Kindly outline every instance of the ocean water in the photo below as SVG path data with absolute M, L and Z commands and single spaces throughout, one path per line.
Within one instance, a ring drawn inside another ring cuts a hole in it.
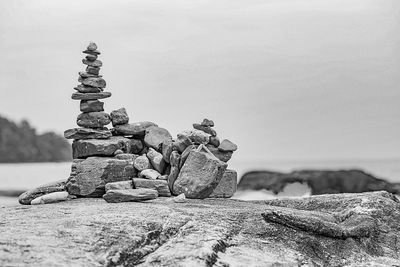
M 342 160 L 320 161 L 240 161 L 233 159 L 229 163 L 229 168 L 237 170 L 239 179 L 246 171 L 257 170 L 269 170 L 287 172 L 298 169 L 328 169 L 332 170 L 343 169 L 350 169 L 354 168 L 361 169 L 372 174 L 377 177 L 385 179 L 394 182 L 400 182 L 400 159 L 380 160 Z M 65 179 L 69 177 L 71 162 L 65 162 L 63 163 L 35 163 L 13 164 L 0 164 L 0 190 L 27 190 L 49 182 Z M 241 192 L 234 196 L 234 198 L 249 200 L 254 200 L 267 199 L 274 197 L 268 192 L 261 191 L 253 192 Z M 283 196 L 291 196 L 296 191 L 298 195 L 307 195 L 307 190 L 299 185 L 287 189 L 287 193 L 283 192 Z M 17 203 L 16 198 L 0 197 L 0 206 L 15 204 Z

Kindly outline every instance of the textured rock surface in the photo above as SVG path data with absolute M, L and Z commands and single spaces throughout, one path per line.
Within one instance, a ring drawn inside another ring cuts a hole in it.
M 121 160 L 113 158 L 101 157 L 90 157 L 84 160 L 74 160 L 71 169 L 71 174 L 66 184 L 67 190 L 70 194 L 80 196 L 101 197 L 105 192 L 105 184 L 120 181 L 130 180 L 135 177 L 136 173 L 131 162 L 127 160 Z
M 142 155 L 142 156 L 137 157 L 134 162 L 134 167 L 139 171 L 141 171 L 152 168 L 149 160 L 146 155 Z
M 227 152 L 221 151 L 217 148 L 211 145 L 207 145 L 207 147 L 214 155 L 215 156 L 220 160 L 224 162 L 228 162 L 231 158 L 233 154 L 233 152 Z
M 102 199 L 78 199 L 49 205 L 8 207 L 1 208 L 2 220 L 0 224 L 0 266 L 201 266 L 396 266 L 400 265 L 399 245 L 400 231 L 400 203 L 391 195 L 384 192 L 315 196 L 310 198 L 251 202 L 226 199 L 185 200 L 185 203 L 175 203 L 164 198 L 143 202 L 121 203 L 117 205 L 109 204 Z M 367 220 L 357 226 L 353 223 L 362 218 Z M 314 227 L 314 223 L 319 224 L 321 231 Z M 310 216 L 310 221 L 304 220 Z
M 64 191 L 59 191 L 61 192 L 53 192 L 36 198 L 31 201 L 31 205 L 35 205 L 46 204 L 54 203 L 67 200 L 69 195 L 68 192 Z
M 219 183 L 212 193 L 211 193 L 209 197 L 212 198 L 229 198 L 233 196 L 237 189 L 237 174 L 236 170 L 226 169 Z
M 259 190 L 264 189 L 269 190 L 277 194 L 283 190 L 287 184 L 299 182 L 300 183 L 307 184 L 311 189 L 313 195 L 337 193 L 355 193 L 384 190 L 396 194 L 400 194 L 400 183 L 391 183 L 382 179 L 377 178 L 360 170 L 323 171 L 315 170 L 305 170 L 303 171 L 295 171 L 291 173 L 284 173 L 265 171 L 254 171 L 246 173 L 243 175 L 238 185 L 238 190 Z
M 113 190 L 109 190 L 103 197 L 107 202 L 114 203 L 124 202 L 141 201 L 154 199 L 158 197 L 158 193 L 157 190 L 144 188 L 139 188 L 141 189 L 135 189 Z
M 113 126 L 126 124 L 129 122 L 129 118 L 128 116 L 125 108 L 120 108 L 120 109 L 112 111 L 110 114 L 111 119 L 112 123 Z
M 130 139 L 125 138 L 123 137 L 115 136 L 108 139 L 93 139 L 79 140 L 75 140 L 72 145 L 73 153 L 73 158 L 86 158 L 86 157 L 99 155 L 100 156 L 110 156 L 114 155 L 115 151 L 119 149 L 125 152 L 130 152 Z
M 166 163 L 163 158 L 163 155 L 152 148 L 150 148 L 147 153 L 147 156 L 150 161 L 150 162 L 154 169 L 158 171 L 159 173 L 163 173 L 166 166 Z
M 91 112 L 87 113 L 83 113 L 79 114 L 77 118 L 77 122 L 78 126 L 82 127 L 93 128 L 100 128 L 110 123 L 111 121 L 110 117 L 107 113 L 103 112 Z
M 80 111 L 83 112 L 87 113 L 90 112 L 99 112 L 104 111 L 104 103 L 98 100 L 81 100 L 80 105 Z
M 157 179 L 162 176 L 161 175 L 158 171 L 157 171 L 153 169 L 144 169 L 146 170 L 142 170 L 139 175 L 140 178 L 152 179 L 153 180 Z
M 172 140 L 172 136 L 170 134 L 166 129 L 159 127 L 156 126 L 152 126 L 147 128 L 145 133 L 144 142 L 147 146 L 153 148 L 157 150 L 160 150 L 161 146 L 162 145 L 164 141 Z
M 231 140 L 224 139 L 220 144 L 218 147 L 218 150 L 225 152 L 232 152 L 237 150 L 237 145 L 230 141 Z
M 99 130 L 87 128 L 72 128 L 74 129 L 69 129 L 64 132 L 64 137 L 67 139 L 75 139 L 79 140 L 84 139 L 107 139 L 111 137 L 112 135 L 110 131 L 108 130 Z
M 134 188 L 145 188 L 154 189 L 158 191 L 158 195 L 167 197 L 171 196 L 171 193 L 168 184 L 169 183 L 165 180 L 153 180 L 138 178 L 133 178 L 133 182 Z
M 127 180 L 129 181 L 122 181 L 107 183 L 105 186 L 105 190 L 106 192 L 110 190 L 117 190 L 132 189 L 134 188 L 131 180 Z
M 80 93 L 97 93 L 101 92 L 101 89 L 96 87 L 87 86 L 80 84 L 73 88 L 76 90 Z M 80 72 L 79 74 L 80 76 L 85 78 L 90 77 L 95 77 L 95 75 L 94 74 L 90 74 L 85 72 Z
M 146 129 L 152 126 L 157 126 L 156 124 L 152 122 L 145 121 L 143 122 L 139 122 L 122 125 L 119 125 L 115 126 L 114 130 L 116 134 L 121 135 L 131 136 L 140 137 L 144 137 Z
M 111 97 L 111 93 L 109 92 L 101 92 L 97 93 L 73 93 L 72 95 L 72 99 L 77 100 L 94 100 L 107 98 Z
M 34 189 L 29 190 L 25 192 L 19 196 L 19 203 L 22 204 L 29 205 L 33 199 L 50 193 L 55 192 L 65 191 L 65 180 L 61 180 L 59 181 L 58 181 L 42 185 Z
M 202 131 L 194 129 L 190 130 L 186 130 L 179 134 L 178 133 L 178 137 L 181 136 L 185 136 L 189 138 L 194 144 L 204 144 L 204 145 L 208 143 L 211 135 Z

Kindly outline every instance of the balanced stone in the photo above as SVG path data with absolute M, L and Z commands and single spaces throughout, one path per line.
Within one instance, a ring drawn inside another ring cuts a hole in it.
M 174 146 L 172 140 L 166 139 L 168 140 L 164 140 L 162 144 L 161 149 L 164 161 L 168 163 L 169 163 L 170 156 L 173 150 L 174 150 Z
M 90 42 L 87 48 L 87 50 L 92 51 L 93 51 L 97 50 L 97 46 L 94 42 Z
M 187 198 L 198 198 L 202 199 L 208 197 L 214 190 L 220 181 L 228 165 L 218 159 L 204 146 L 200 145 L 198 149 L 191 151 L 185 163 L 181 169 L 178 177 L 173 185 L 173 191 L 176 195 L 184 193 Z
M 72 161 L 71 174 L 66 184 L 67 190 L 70 194 L 79 196 L 100 197 L 105 193 L 105 184 L 113 182 L 131 180 L 136 174 L 130 161 L 106 157 L 90 157 L 84 160 L 80 159 Z
M 157 150 L 160 150 L 160 147 L 165 140 L 172 140 L 172 137 L 170 133 L 165 129 L 160 127 L 154 126 L 152 126 L 147 128 L 145 133 L 144 142 L 148 147 L 151 147 Z
M 158 193 L 157 190 L 145 188 L 139 188 L 141 189 L 137 189 L 115 190 L 109 190 L 103 197 L 107 202 L 111 203 L 126 202 L 141 201 L 154 199 L 158 197 Z
M 102 89 L 95 87 L 87 86 L 83 85 L 79 85 L 73 88 L 78 91 L 80 93 L 98 93 L 102 91 Z
M 212 146 L 218 147 L 220 144 L 220 139 L 216 136 L 210 136 L 209 144 L 214 145 Z
M 104 103 L 100 101 L 96 100 L 81 100 L 80 105 L 80 111 L 86 113 L 93 112 L 97 112 L 104 111 Z
M 99 74 L 100 68 L 97 67 L 87 66 L 86 71 L 87 73 L 97 75 Z
M 92 61 L 88 60 L 85 58 L 86 59 L 82 59 L 82 63 L 89 66 L 96 67 L 100 67 L 102 66 L 102 62 L 100 60 L 96 60 Z
M 85 139 L 107 139 L 111 137 L 112 135 L 110 131 L 108 130 L 101 130 L 86 128 L 74 128 L 72 129 L 66 130 L 64 133 L 64 137 L 67 139 L 74 139 L 78 140 Z
M 111 119 L 112 123 L 113 126 L 126 124 L 129 122 L 129 118 L 128 116 L 125 108 L 120 108 L 120 109 L 112 111 L 110 114 Z
M 191 145 L 187 147 L 183 152 L 181 156 L 181 158 L 179 164 L 179 169 L 181 169 L 185 162 L 191 151 L 197 148 L 196 145 Z
M 132 136 L 139 137 L 139 138 L 144 136 L 145 134 L 146 129 L 152 126 L 157 126 L 156 124 L 152 122 L 145 121 L 143 122 L 139 122 L 121 125 L 114 126 L 114 130 L 117 135 Z
M 220 160 L 224 162 L 228 162 L 231 158 L 233 154 L 233 152 L 231 151 L 226 152 L 222 151 L 215 147 L 209 144 L 208 143 L 207 147 L 211 152 L 215 156 Z
M 217 186 L 214 190 L 210 195 L 209 197 L 212 198 L 229 198 L 233 196 L 237 189 L 237 172 L 233 170 L 227 169 L 221 179 L 221 180 Z
M 85 158 L 91 156 L 113 156 L 116 150 L 120 149 L 124 152 L 130 152 L 130 140 L 123 137 L 114 136 L 107 139 L 95 139 L 79 140 L 75 140 L 72 144 L 73 158 Z
M 87 54 L 85 58 L 90 61 L 95 61 L 98 57 L 99 56 L 95 55 Z
M 77 118 L 77 122 L 78 126 L 90 128 L 100 128 L 110 123 L 111 121 L 110 117 L 107 113 L 103 112 L 91 112 L 87 113 L 81 113 Z
M 40 186 L 34 189 L 30 190 L 27 191 L 20 195 L 18 200 L 20 204 L 28 205 L 32 202 L 31 201 L 38 197 L 54 192 L 66 191 L 65 190 L 65 180 L 61 180 L 63 181 L 59 181 L 46 184 Z
M 139 174 L 139 177 L 142 178 L 150 179 L 154 180 L 159 178 L 160 176 L 161 178 L 161 174 L 157 171 L 153 169 L 144 169 L 146 170 L 142 170 Z
M 107 183 L 105 186 L 105 191 L 108 192 L 110 190 L 117 190 L 130 189 L 134 189 L 133 184 L 131 180 L 127 180 L 129 181 L 122 181 Z
M 142 155 L 142 156 L 137 157 L 134 162 L 134 166 L 138 171 L 142 171 L 146 169 L 151 169 L 151 165 L 149 160 L 146 155 Z
M 176 151 L 172 151 L 171 155 L 170 156 L 170 165 L 171 167 L 170 172 L 167 179 L 170 190 L 173 192 L 173 186 L 179 174 L 180 169 L 179 168 L 180 161 L 181 159 L 181 155 Z
M 85 85 L 95 87 L 104 88 L 106 87 L 106 83 L 104 79 L 100 77 L 91 77 L 85 78 L 79 77 L 78 81 Z
M 161 196 L 169 197 L 172 195 L 168 186 L 168 182 L 165 180 L 153 180 L 138 178 L 133 178 L 133 180 L 134 188 L 138 189 L 141 188 L 145 188 L 154 189 L 158 191 L 158 195 Z
M 144 146 L 143 145 L 142 141 L 137 139 L 130 139 L 131 144 L 131 148 L 130 153 L 134 154 L 138 154 L 143 151 Z
M 129 153 L 125 153 L 121 154 L 115 155 L 115 158 L 120 159 L 127 160 L 131 162 L 132 164 L 132 166 L 134 162 L 137 157 L 139 157 L 139 155 L 137 155 Z
M 225 152 L 232 152 L 237 150 L 237 145 L 230 141 L 231 140 L 224 139 L 221 143 L 219 147 L 218 146 L 218 150 Z
M 210 134 L 211 136 L 215 136 L 217 135 L 216 131 L 209 126 L 205 126 L 200 124 L 195 124 L 197 123 L 193 124 L 193 128 L 204 132 Z
M 187 136 L 183 135 L 178 135 L 177 138 L 177 140 L 175 140 L 173 146 L 174 144 L 174 149 L 180 152 L 181 154 L 186 148 L 186 147 L 192 144 L 192 142 Z
M 94 100 L 108 98 L 112 95 L 111 94 L 110 92 L 101 92 L 97 93 L 73 93 L 72 95 L 72 99 L 77 100 Z
M 166 166 L 166 163 L 163 158 L 163 155 L 152 148 L 149 148 L 148 153 L 147 151 L 147 156 L 150 161 L 150 162 L 154 169 L 158 171 L 159 173 L 163 173 Z
M 69 195 L 68 192 L 64 191 L 59 191 L 61 192 L 55 192 L 44 195 L 36 198 L 31 201 L 31 205 L 36 205 L 54 203 L 59 202 L 67 200 Z
M 180 136 L 185 136 L 189 138 L 194 144 L 207 144 L 211 135 L 202 131 L 194 129 L 190 130 L 188 130 L 181 132 L 183 133 L 178 134 L 178 138 Z
M 82 53 L 93 55 L 100 55 L 101 54 L 100 51 L 96 50 L 91 50 L 85 49 L 87 50 L 82 51 Z
M 214 123 L 213 121 L 206 118 L 205 118 L 201 124 L 203 126 L 205 126 L 214 127 Z

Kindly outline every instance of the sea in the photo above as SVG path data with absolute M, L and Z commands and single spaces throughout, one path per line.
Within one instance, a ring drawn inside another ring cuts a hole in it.
M 379 178 L 382 178 L 392 182 L 400 182 L 400 159 L 360 160 L 306 160 L 308 161 L 294 160 L 290 161 L 254 160 L 244 161 L 232 159 L 229 163 L 229 168 L 234 169 L 238 172 L 239 180 L 243 174 L 248 171 L 259 170 L 267 170 L 285 172 L 302 169 L 321 169 L 330 170 L 361 169 Z M 0 191 L 5 190 L 26 190 L 31 189 L 43 184 L 68 178 L 71 166 L 71 162 L 65 162 L 61 163 L 29 163 L 7 164 L 0 164 Z M 276 198 L 271 192 L 264 191 L 244 191 L 236 193 L 233 198 L 245 200 L 257 200 Z M 285 196 L 306 196 L 309 194 L 308 190 L 301 185 L 297 185 L 287 189 Z M 14 205 L 18 205 L 17 197 L 4 197 L 0 196 L 0 207 Z

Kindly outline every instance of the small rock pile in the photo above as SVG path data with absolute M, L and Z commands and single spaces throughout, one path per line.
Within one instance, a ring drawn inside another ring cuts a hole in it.
M 72 145 L 74 159 L 72 164 L 70 176 L 62 186 L 62 191 L 67 191 L 69 195 L 60 194 L 60 184 L 34 189 L 31 193 L 27 192 L 20 196 L 20 204 L 32 204 L 51 203 L 51 198 L 55 201 L 60 201 L 60 197 L 102 197 L 108 202 L 140 201 L 163 197 L 179 196 L 172 201 L 177 202 L 184 202 L 186 198 L 229 198 L 235 193 L 237 186 L 237 171 L 227 169 L 227 162 L 231 159 L 233 152 L 237 150 L 237 146 L 227 139 L 220 141 L 214 128 L 214 121 L 205 118 L 201 123 L 193 123 L 193 129 L 184 131 L 178 134 L 176 138 L 172 137 L 168 130 L 148 121 L 129 123 L 129 118 L 124 108 L 113 111 L 109 115 L 104 112 L 103 105 L 98 99 L 109 97 L 110 93 L 102 92 L 106 82 L 98 75 L 102 63 L 96 58 L 99 53 L 95 44 L 91 43 L 84 52 L 89 55 L 82 62 L 88 65 L 86 72 L 81 72 L 79 80 L 82 84 L 75 88 L 79 92 L 73 94 L 72 98 L 81 100 L 81 109 L 83 113 L 78 116 L 77 124 L 82 128 L 67 129 L 64 134 L 67 139 L 74 139 Z M 57 188 L 55 198 L 48 197 L 40 200 L 32 201 L 36 198 L 54 192 L 51 188 Z M 110 131 L 105 126 L 111 122 L 113 127 Z

